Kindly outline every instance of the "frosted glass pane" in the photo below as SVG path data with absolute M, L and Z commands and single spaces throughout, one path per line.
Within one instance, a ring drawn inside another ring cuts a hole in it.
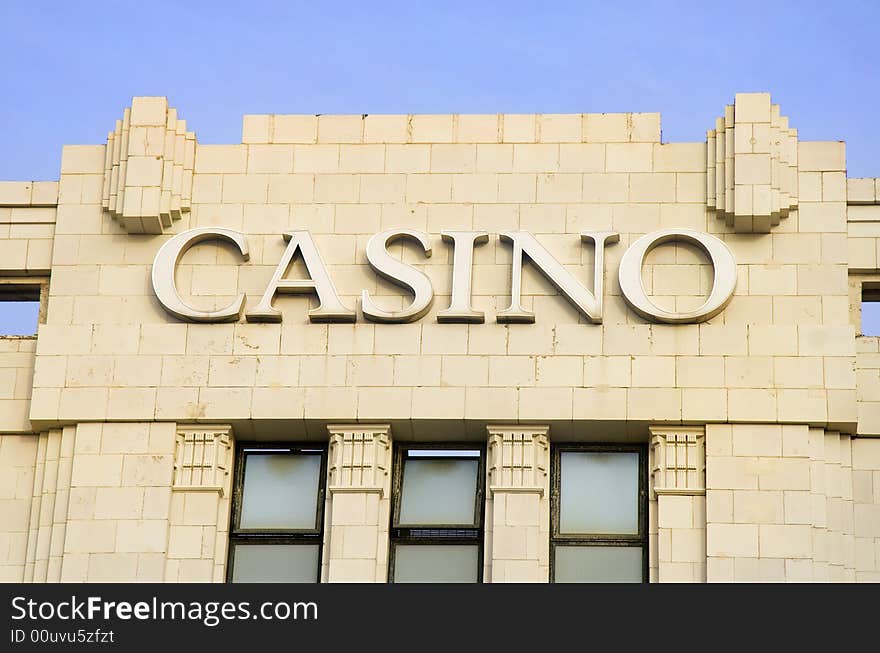
M 239 527 L 243 529 L 314 529 L 316 525 L 316 512 L 321 460 L 320 455 L 252 455 L 246 455 L 245 464 L 242 506 Z
M 406 459 L 404 466 L 399 524 L 416 525 L 475 524 L 475 495 L 479 463 L 478 459 L 454 459 L 436 460 Z
M 554 558 L 554 581 L 559 583 L 572 582 L 610 583 L 614 582 L 627 583 L 642 583 L 642 547 L 555 546 Z
M 315 545 L 235 545 L 233 565 L 233 582 L 243 582 L 312 583 L 317 582 L 319 546 Z
M 570 534 L 638 534 L 638 522 L 639 453 L 635 452 L 561 452 L 560 532 Z
M 444 583 L 470 583 L 477 582 L 478 578 L 479 551 L 477 545 L 395 545 L 394 582 L 402 583 L 409 582 Z

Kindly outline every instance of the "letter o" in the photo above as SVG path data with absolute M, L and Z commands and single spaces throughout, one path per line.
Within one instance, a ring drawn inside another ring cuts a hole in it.
M 627 249 L 621 260 L 619 270 L 619 282 L 625 301 L 640 316 L 655 322 L 676 324 L 705 322 L 718 314 L 726 307 L 733 295 L 737 282 L 736 263 L 733 254 L 724 242 L 712 235 L 688 229 L 667 229 L 653 232 L 640 237 Z M 672 312 L 659 308 L 648 298 L 642 283 L 641 271 L 646 255 L 657 246 L 673 241 L 690 243 L 700 248 L 708 255 L 714 270 L 714 279 L 712 289 L 706 301 L 696 309 L 684 312 Z

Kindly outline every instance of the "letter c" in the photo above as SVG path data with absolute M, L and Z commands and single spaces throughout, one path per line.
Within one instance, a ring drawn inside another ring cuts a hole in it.
M 207 240 L 226 240 L 236 245 L 245 261 L 249 260 L 249 252 L 246 237 L 239 232 L 221 228 L 195 228 L 174 236 L 159 249 L 154 260 L 152 270 L 152 286 L 157 298 L 167 312 L 180 319 L 193 322 L 220 322 L 235 321 L 240 318 L 245 303 L 245 295 L 240 293 L 231 304 L 224 308 L 212 311 L 198 310 L 184 303 L 180 297 L 175 280 L 175 270 L 184 253 L 194 245 Z

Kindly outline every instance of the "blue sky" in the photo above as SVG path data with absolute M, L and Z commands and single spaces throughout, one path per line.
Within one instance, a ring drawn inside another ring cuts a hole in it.
M 57 179 L 62 144 L 101 143 L 133 95 L 167 95 L 202 143 L 240 143 L 242 113 L 448 113 L 661 111 L 664 141 L 699 141 L 736 92 L 768 90 L 804 140 L 847 140 L 849 176 L 880 176 L 880 132 L 876 120 L 880 86 L 876 32 L 880 19 L 880 2 L 593 2 L 271 2 L 59 2 L 4 0 L 0 5 L 0 59 L 5 63 L 0 70 L 0 180 Z
M 102 142 L 133 95 L 167 95 L 203 143 L 240 142 L 242 113 L 403 113 L 660 111 L 662 115 L 665 141 L 699 141 L 737 91 L 770 91 L 805 140 L 847 140 L 849 176 L 880 176 L 880 130 L 876 126 L 878 83 L 877 33 L 879 2 L 586 2 L 291 2 L 60 2 L 4 0 L 0 8 L 3 101 L 0 105 L 0 179 L 57 179 L 62 144 Z

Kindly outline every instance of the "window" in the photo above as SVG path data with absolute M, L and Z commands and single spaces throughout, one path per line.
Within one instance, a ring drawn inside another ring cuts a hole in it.
M 482 576 L 483 502 L 485 477 L 483 449 L 468 445 L 420 444 L 416 445 L 399 445 L 397 449 L 392 507 L 391 552 L 389 579 L 393 582 L 480 582 Z
M 45 294 L 44 290 L 47 286 L 45 280 L 17 279 L 0 279 L 0 335 L 6 335 L 27 336 L 36 334 L 38 325 L 41 321 L 41 297 Z
M 227 579 L 231 582 L 319 582 L 323 528 L 323 513 L 326 470 L 326 448 L 314 445 L 266 444 L 240 445 L 237 454 Z
M 552 532 L 551 551 L 551 582 L 643 582 L 647 576 L 646 452 L 642 446 L 557 445 L 553 454 L 553 485 L 551 497 Z

